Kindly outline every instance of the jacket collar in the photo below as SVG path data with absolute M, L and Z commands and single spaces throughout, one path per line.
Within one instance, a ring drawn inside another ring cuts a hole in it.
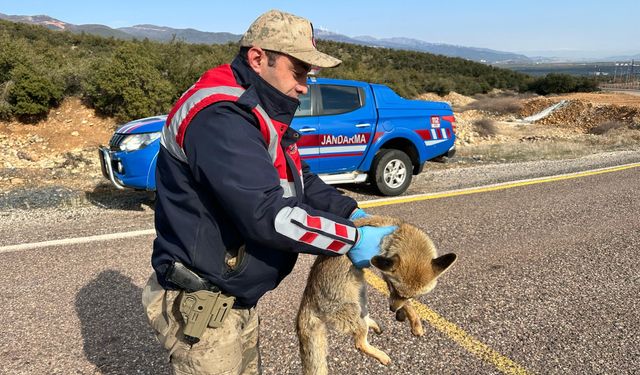
M 238 55 L 231 64 L 232 69 L 237 82 L 240 85 L 247 91 L 239 98 L 238 103 L 253 108 L 259 103 L 270 118 L 288 125 L 290 124 L 299 105 L 299 100 L 289 97 L 271 85 L 258 75 L 248 64 L 245 59 Z

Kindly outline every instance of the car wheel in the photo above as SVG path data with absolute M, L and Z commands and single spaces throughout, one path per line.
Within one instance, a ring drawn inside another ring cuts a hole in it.
M 407 154 L 399 150 L 389 149 L 383 149 L 378 153 L 374 159 L 372 167 L 373 181 L 379 192 L 383 195 L 390 196 L 394 196 L 402 194 L 407 189 L 411 182 L 413 166 L 410 159 Z

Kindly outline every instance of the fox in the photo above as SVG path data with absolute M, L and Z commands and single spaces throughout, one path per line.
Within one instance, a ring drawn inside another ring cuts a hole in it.
M 379 324 L 369 316 L 364 271 L 354 266 L 348 257 L 319 255 L 312 266 L 297 314 L 296 325 L 303 375 L 328 375 L 327 356 L 327 328 L 332 328 L 340 332 L 353 335 L 356 349 L 374 358 L 384 365 L 388 365 L 391 361 L 390 357 L 383 351 L 369 344 L 368 339 L 369 327 L 377 334 L 381 334 L 382 330 Z M 427 234 L 415 226 L 396 218 L 381 216 L 369 216 L 354 221 L 355 226 L 397 226 L 397 229 L 381 241 L 380 253 L 371 259 L 371 265 L 379 271 L 389 290 L 389 306 L 398 321 L 408 320 L 412 334 L 416 336 L 422 336 L 424 331 L 421 320 L 409 300 L 429 292 L 436 286 L 438 278 L 451 267 L 457 258 L 456 254 L 450 253 L 438 257 L 435 246 Z

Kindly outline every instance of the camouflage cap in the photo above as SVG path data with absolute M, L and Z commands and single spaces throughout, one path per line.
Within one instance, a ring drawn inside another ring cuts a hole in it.
M 264 49 L 284 53 L 315 67 L 326 68 L 334 67 L 340 64 L 341 60 L 323 53 L 317 50 L 314 35 L 313 26 L 307 19 L 277 10 L 270 10 L 260 16 L 253 22 L 245 33 L 240 41 L 240 46 L 247 47 L 255 46 Z

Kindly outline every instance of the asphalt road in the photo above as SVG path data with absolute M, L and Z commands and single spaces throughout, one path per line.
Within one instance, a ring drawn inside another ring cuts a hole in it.
M 373 287 L 369 289 L 371 315 L 386 329 L 381 336 L 371 336 L 371 343 L 387 352 L 394 361 L 387 368 L 354 350 L 351 338 L 330 334 L 330 373 L 337 374 L 640 374 L 640 319 L 638 315 L 640 288 L 640 193 L 640 166 L 619 171 L 532 184 L 521 184 L 468 194 L 445 194 L 424 200 L 366 208 L 371 213 L 402 217 L 428 231 L 441 252 L 456 252 L 460 258 L 432 293 L 419 300 L 425 319 L 425 336 L 413 338 L 406 323 L 394 322 L 383 294 Z M 145 234 L 131 237 L 30 248 L 6 247 L 17 244 L 66 239 L 153 228 L 153 210 L 140 204 L 128 210 L 92 207 L 0 212 L 0 301 L 1 305 L 0 374 L 168 374 L 165 353 L 159 349 L 145 320 L 140 302 L 141 289 L 150 273 L 149 260 L 153 235 Z M 298 374 L 300 370 L 293 321 L 312 257 L 303 255 L 291 276 L 261 301 L 261 350 L 265 374 Z

